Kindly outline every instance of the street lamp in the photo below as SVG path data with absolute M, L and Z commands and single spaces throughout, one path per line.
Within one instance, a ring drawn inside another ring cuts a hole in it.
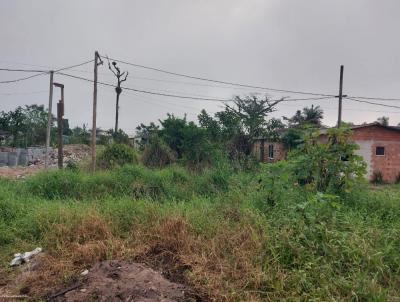
M 63 168 L 63 136 L 62 138 L 63 130 L 63 126 L 64 106 L 64 85 L 59 83 L 53 83 L 54 86 L 57 87 L 61 88 L 61 99 L 57 104 L 57 115 L 58 135 L 58 168 L 61 169 Z

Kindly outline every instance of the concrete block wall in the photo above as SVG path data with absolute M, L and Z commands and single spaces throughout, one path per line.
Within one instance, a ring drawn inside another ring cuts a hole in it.
M 45 148 L 41 147 L 31 147 L 26 149 L 20 148 L 5 148 L 0 151 L 0 166 L 26 166 L 30 163 L 34 163 L 34 162 L 39 160 L 44 162 L 45 156 Z M 52 148 L 50 148 L 49 152 L 52 152 Z

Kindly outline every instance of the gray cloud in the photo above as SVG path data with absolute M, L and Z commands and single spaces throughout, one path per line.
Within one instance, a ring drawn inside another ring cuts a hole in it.
M 336 94 L 338 90 L 339 65 L 345 64 L 344 89 L 346 94 L 389 97 L 400 97 L 400 43 L 398 38 L 400 2 L 396 0 L 309 0 L 305 1 L 291 0 L 214 0 L 84 1 L 74 0 L 64 1 L 44 0 L 40 1 L 4 0 L 0 4 L 0 65 L 7 67 L 32 67 L 37 65 L 55 68 L 81 62 L 91 58 L 96 48 L 102 54 L 141 64 L 205 77 L 277 88 L 310 91 Z M 162 117 L 168 112 L 182 115 L 186 112 L 193 119 L 202 107 L 212 112 L 220 109 L 217 103 L 185 100 L 145 95 L 124 91 L 121 97 L 121 127 L 131 132 L 139 122 L 148 122 Z M 127 86 L 151 90 L 224 98 L 253 91 L 227 88 L 189 85 L 193 80 L 172 77 L 122 65 L 130 71 Z M 66 83 L 66 115 L 73 125 L 91 123 L 92 84 L 58 76 L 57 80 Z M 0 110 L 7 110 L 19 105 L 34 103 L 47 104 L 47 92 L 10 96 L 1 93 L 42 91 L 48 89 L 48 78 L 40 77 L 15 84 L 0 85 Z M 400 123 L 400 110 L 356 103 L 345 100 L 343 119 L 357 123 L 374 120 L 381 115 L 389 116 L 392 124 Z M 292 103 L 280 106 L 274 116 L 291 115 L 297 109 L 313 103 L 321 105 L 325 111 L 325 123 L 333 125 L 336 119 L 337 100 Z M 112 128 L 114 120 L 114 94 L 111 88 L 100 88 L 99 93 L 99 125 L 105 128 Z M 91 78 L 92 64 L 70 73 Z M 105 66 L 100 68 L 100 80 L 108 82 L 113 80 Z M 22 74 L 0 73 L 0 80 L 18 77 Z M 270 93 L 271 97 L 292 96 L 288 94 Z M 155 81 L 142 78 L 178 81 L 185 83 Z M 18 64 L 26 63 L 34 66 Z

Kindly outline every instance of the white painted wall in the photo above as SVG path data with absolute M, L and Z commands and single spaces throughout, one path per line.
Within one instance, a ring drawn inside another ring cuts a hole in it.
M 359 145 L 359 149 L 354 152 L 357 155 L 362 156 L 367 165 L 367 175 L 366 175 L 369 180 L 372 175 L 373 171 L 372 170 L 371 164 L 372 154 L 372 149 L 373 141 L 371 140 L 356 140 L 355 143 Z

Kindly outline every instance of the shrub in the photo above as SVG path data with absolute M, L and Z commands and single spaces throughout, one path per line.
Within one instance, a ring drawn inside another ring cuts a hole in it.
M 98 165 L 103 168 L 113 168 L 118 166 L 122 166 L 126 164 L 130 164 L 137 163 L 137 156 L 134 150 L 130 147 L 126 145 L 122 144 L 117 144 L 113 143 L 115 144 L 108 145 L 100 155 L 98 161 Z
M 67 170 L 55 170 L 53 171 L 47 171 L 41 172 L 31 177 L 27 178 L 26 184 L 27 186 L 28 192 L 34 195 L 42 197 L 49 199 L 61 198 L 66 197 L 71 197 L 79 194 L 80 190 L 79 190 L 82 179 L 81 175 L 75 171 Z
M 153 168 L 161 168 L 166 166 L 174 162 L 175 162 L 175 154 L 167 144 L 162 140 L 156 136 L 151 139 L 149 144 L 145 148 L 141 159 L 143 164 L 148 167 Z
M 374 184 L 380 185 L 378 184 L 384 184 L 384 182 L 383 175 L 381 171 L 374 171 L 373 174 L 371 182 Z
M 339 129 L 329 129 L 327 135 L 327 141 L 323 142 L 319 141 L 319 132 L 309 134 L 305 139 L 303 144 L 290 154 L 290 159 L 293 163 L 293 172 L 299 184 L 303 185 L 312 190 L 327 193 L 338 193 L 347 192 L 357 180 L 361 180 L 365 172 L 365 164 L 360 156 L 354 154 L 354 151 L 359 147 L 349 141 L 351 129 L 343 127 Z
M 66 162 L 66 169 L 68 170 L 75 171 L 75 172 L 79 171 L 79 165 L 77 161 L 71 159 Z

